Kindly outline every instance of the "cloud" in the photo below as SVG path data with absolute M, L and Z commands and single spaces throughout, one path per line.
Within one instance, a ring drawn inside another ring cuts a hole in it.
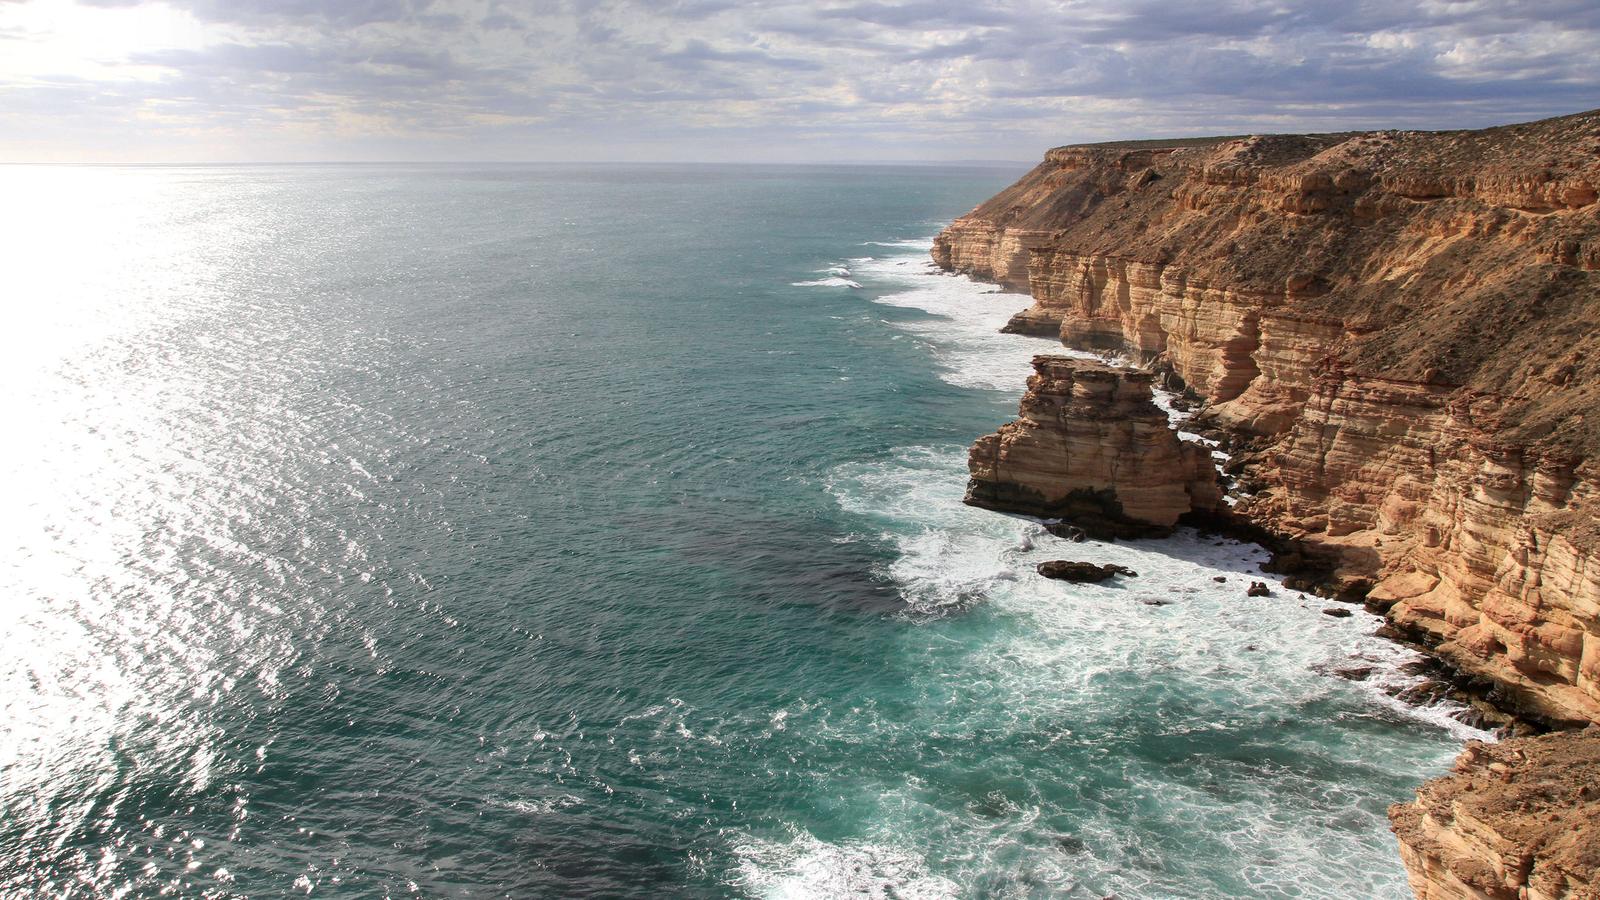
M 824 19 L 849 19 L 893 28 L 923 30 L 956 27 L 990 27 L 1016 25 L 1019 20 L 1018 14 L 1008 10 L 1004 4 L 970 4 L 943 2 L 936 0 L 920 0 L 906 3 L 862 2 L 818 9 L 816 15 Z
M 708 63 L 729 63 L 748 66 L 757 66 L 791 70 L 820 70 L 823 64 L 811 60 L 777 56 L 755 48 L 725 49 L 713 47 L 703 40 L 691 39 L 680 48 L 653 53 L 655 60 L 680 69 L 697 69 Z
M 0 133 L 27 134 L 27 153 L 49 146 L 64 159 L 123 153 L 171 159 L 201 151 L 191 135 L 205 133 L 205 153 L 243 158 L 538 158 L 551 156 L 697 158 L 1033 158 L 1046 146 L 1077 140 L 1225 131 L 1474 126 L 1572 112 L 1594 103 L 1593 85 L 1600 83 L 1600 6 L 1589 0 L 1405 0 L 1297 3 L 1225 0 L 1203 6 L 1155 0 L 680 0 L 658 3 L 581 0 L 0 0 Z M 23 145 L 0 138 L 0 159 Z

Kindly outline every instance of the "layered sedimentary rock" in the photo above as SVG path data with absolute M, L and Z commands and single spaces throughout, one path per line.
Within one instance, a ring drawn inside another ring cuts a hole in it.
M 1284 437 L 1259 456 L 1253 473 L 1272 488 L 1242 506 L 1249 514 L 1283 532 L 1305 537 L 1301 546 L 1328 554 L 1337 578 L 1359 588 L 1381 578 L 1366 596 L 1394 620 L 1439 642 L 1436 649 L 1463 670 L 1497 682 L 1505 699 L 1528 715 L 1555 723 L 1581 724 L 1600 720 L 1600 560 L 1596 556 L 1595 481 L 1578 477 L 1577 462 L 1567 451 L 1496 440 L 1496 423 L 1513 399 L 1440 385 L 1416 384 L 1346 373 L 1328 373 L 1317 380 L 1301 412 Z
M 1554 723 L 1600 722 L 1600 562 L 1595 511 L 1600 469 L 1600 112 L 1475 132 L 1397 132 L 1253 137 L 1058 148 L 1019 182 L 951 225 L 934 243 L 938 264 L 1030 291 L 1034 305 L 1013 320 L 1012 330 L 1057 334 L 1069 347 L 1125 351 L 1136 364 L 1173 373 L 1207 401 L 1199 419 L 1234 435 L 1239 483 L 1249 491 L 1236 508 L 1345 593 L 1364 592 L 1461 668 L 1497 682 L 1502 702 Z M 1038 497 L 1060 497 L 1084 486 L 1046 462 L 1045 430 L 1017 424 L 974 448 L 975 473 L 1015 445 L 1026 462 L 993 484 L 991 505 L 1035 513 L 1047 506 L 1003 495 L 1002 484 L 1019 484 Z M 1182 506 L 1168 484 L 1162 512 Z
M 1035 302 L 1012 320 L 1009 330 L 1056 335 L 1073 348 L 1123 351 L 1136 363 L 1175 375 L 1206 401 L 1198 420 L 1230 436 L 1236 453 L 1229 467 L 1245 494 L 1229 512 L 1209 498 L 1181 450 L 1163 480 L 1148 467 L 1112 463 L 1165 445 L 1156 418 L 1137 412 L 1138 441 L 1105 423 L 1116 404 L 1065 402 L 1079 378 L 1042 370 L 1031 381 L 1022 419 L 979 441 L 972 453 L 974 499 L 1015 511 L 1051 514 L 1078 493 L 1132 499 L 1117 511 L 1169 522 L 1183 510 L 1215 509 L 1267 534 L 1282 551 L 1277 562 L 1346 595 L 1364 595 L 1459 668 L 1492 682 L 1501 704 L 1556 726 L 1600 722 L 1600 205 L 1600 111 L 1476 132 L 1404 132 L 1229 138 L 1059 148 L 1016 184 L 945 229 L 932 250 L 938 264 L 1028 291 Z M 1390 811 L 1416 894 L 1421 900 L 1600 898 L 1600 732 L 1593 729 L 1470 748 L 1452 774 Z
M 1063 356 L 1038 356 L 1016 419 L 977 441 L 969 453 L 970 478 L 966 501 L 972 505 L 1064 519 L 1092 534 L 1124 537 L 1168 533 L 1187 512 L 1214 510 L 1221 503 L 1216 473 L 1206 448 L 1180 441 L 1152 397 L 1152 374 Z
M 1389 812 L 1415 895 L 1421 900 L 1592 900 L 1600 894 L 1600 730 L 1515 739 L 1494 745 L 1471 743 L 1456 762 L 1454 774 L 1427 783 L 1418 792 L 1415 802 L 1392 806 Z

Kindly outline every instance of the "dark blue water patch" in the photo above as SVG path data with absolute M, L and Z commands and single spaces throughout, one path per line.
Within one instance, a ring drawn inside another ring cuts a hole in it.
M 1173 601 L 1159 609 L 1036 583 L 1030 523 L 961 507 L 962 448 L 1014 412 L 1021 372 L 998 390 L 953 375 L 970 355 L 950 308 L 1005 309 L 967 281 L 918 272 L 925 252 L 873 242 L 920 240 L 1005 184 L 1012 172 L 932 168 L 494 166 L 84 170 L 42 175 L 56 190 L 21 192 L 42 225 L 7 276 L 18 308 L 37 309 L 3 412 L 28 445 L 5 458 L 10 507 L 20 511 L 4 576 L 7 724 L 1 732 L 0 892 L 245 896 L 709 896 L 903 891 L 928 895 L 1402 896 L 1405 880 L 1381 830 L 1382 806 L 1450 756 L 1451 738 L 1309 670 L 1308 661 L 1364 644 L 1359 627 L 1287 605 L 1242 612 L 1185 586 L 1249 567 L 1240 552 L 1188 542 L 1156 550 L 1092 547 L 1073 552 L 1140 553 L 1141 590 Z M 1239 647 L 1275 638 L 1292 646 L 1262 662 Z M 803 285 L 848 265 L 859 288 Z M 901 300 L 931 290 L 945 307 Z M 62 267 L 60 248 L 89 244 Z M 1291 806 L 1312 821 L 1279 822 Z

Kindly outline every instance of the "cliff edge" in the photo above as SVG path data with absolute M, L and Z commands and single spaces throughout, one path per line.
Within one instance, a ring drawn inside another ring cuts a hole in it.
M 1418 900 L 1600 900 L 1600 623 L 1600 121 L 1600 111 L 1479 131 L 1260 136 L 1060 147 L 1020 180 L 944 230 L 932 249 L 937 264 L 1029 292 L 1034 302 L 1006 330 L 1057 336 L 1069 347 L 1117 351 L 1193 393 L 1204 405 L 1194 422 L 1229 444 L 1236 495 L 1224 506 L 1194 445 L 1181 446 L 1148 399 L 1151 376 L 1040 356 L 1018 419 L 972 447 L 969 503 L 1114 527 L 1111 534 L 1166 530 L 1186 512 L 1210 513 L 1260 534 L 1279 551 L 1274 563 L 1345 597 L 1362 596 L 1461 670 L 1492 685 L 1496 701 L 1537 722 L 1589 729 L 1469 747 L 1451 774 L 1389 811 Z
M 1290 557 L 1334 591 L 1366 597 L 1464 671 L 1493 682 L 1501 704 L 1554 725 L 1600 722 L 1600 414 L 1600 116 L 1599 112 L 1479 131 L 1283 135 L 1061 147 L 1012 186 L 944 229 L 932 250 L 939 265 L 1028 291 L 1034 302 L 1009 328 L 1056 335 L 1070 348 L 1122 350 L 1137 364 L 1174 376 L 1206 403 L 1196 421 L 1230 439 L 1240 518 L 1269 532 Z M 1070 494 L 1072 479 L 1051 483 L 1044 457 L 1030 451 L 1028 497 Z M 983 461 L 1018 428 L 974 448 L 975 485 Z M 1041 510 L 990 492 L 987 504 L 1037 514 Z
M 1520 738 L 1493 745 L 1472 742 L 1456 761 L 1453 774 L 1424 784 L 1414 802 L 1393 805 L 1389 815 L 1418 900 L 1593 900 L 1600 897 L 1600 839 L 1600 728 L 1534 738 Z

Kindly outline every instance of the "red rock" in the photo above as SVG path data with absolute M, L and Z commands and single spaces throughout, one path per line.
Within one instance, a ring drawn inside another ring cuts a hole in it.
M 1185 512 L 1215 509 L 1221 498 L 1209 452 L 1199 445 L 1181 442 L 1152 398 L 1150 374 L 1067 357 L 1038 356 L 1016 420 L 977 441 L 969 453 L 970 480 L 965 502 L 982 507 L 1060 519 L 1095 536 L 1132 537 L 1167 534 Z
M 1233 512 L 1330 574 L 1319 593 L 1360 595 L 1409 632 L 1429 632 L 1440 655 L 1470 676 L 1488 679 L 1523 713 L 1558 725 L 1600 721 L 1600 359 L 1600 110 L 1557 119 L 1479 131 L 1255 136 L 1056 148 L 1032 172 L 940 233 L 932 251 L 937 264 L 1030 292 L 1034 306 L 1013 318 L 1011 330 L 1056 333 L 1069 347 L 1126 351 L 1137 364 L 1166 372 L 1206 399 L 1197 423 L 1230 429 L 1240 451 L 1229 471 L 1250 493 Z M 1419 900 L 1600 899 L 1600 734 L 1593 730 L 1473 747 L 1450 775 L 1389 811 Z M 1092 375 L 1048 365 L 1033 378 L 1021 418 L 973 447 L 970 501 L 1020 511 L 1053 510 L 1161 531 L 1187 511 L 1218 508 L 1196 466 L 1131 388 L 1137 377 Z M 1079 382 L 1101 386 L 1073 400 Z
M 1600 895 L 1600 730 L 1591 730 L 1515 739 L 1496 744 L 1470 743 L 1455 763 L 1454 774 L 1430 781 L 1418 790 L 1415 802 L 1391 805 L 1389 815 L 1418 900 L 1592 900 Z
M 1030 291 L 1035 304 L 1012 321 L 1018 331 L 1056 330 L 1069 347 L 1126 351 L 1137 363 L 1170 372 L 1207 401 L 1199 420 L 1228 429 L 1251 447 L 1231 465 L 1248 494 L 1234 510 L 1331 572 L 1330 592 L 1352 596 L 1376 584 L 1372 598 L 1394 621 L 1437 637 L 1440 653 L 1471 673 L 1495 680 L 1524 713 L 1556 724 L 1600 721 L 1600 449 L 1600 266 L 1599 159 L 1600 111 L 1484 131 L 1265 136 L 1057 148 L 1028 175 L 943 231 L 933 246 L 937 263 Z M 1080 421 L 1025 409 L 1022 418 L 974 447 L 972 502 L 1026 513 L 1068 507 L 1089 518 L 1120 505 L 1125 520 L 1168 528 L 1183 511 L 1215 503 L 1179 490 L 1195 470 L 1175 456 L 1148 409 L 1127 413 L 1131 429 L 1120 432 L 1086 410 Z

